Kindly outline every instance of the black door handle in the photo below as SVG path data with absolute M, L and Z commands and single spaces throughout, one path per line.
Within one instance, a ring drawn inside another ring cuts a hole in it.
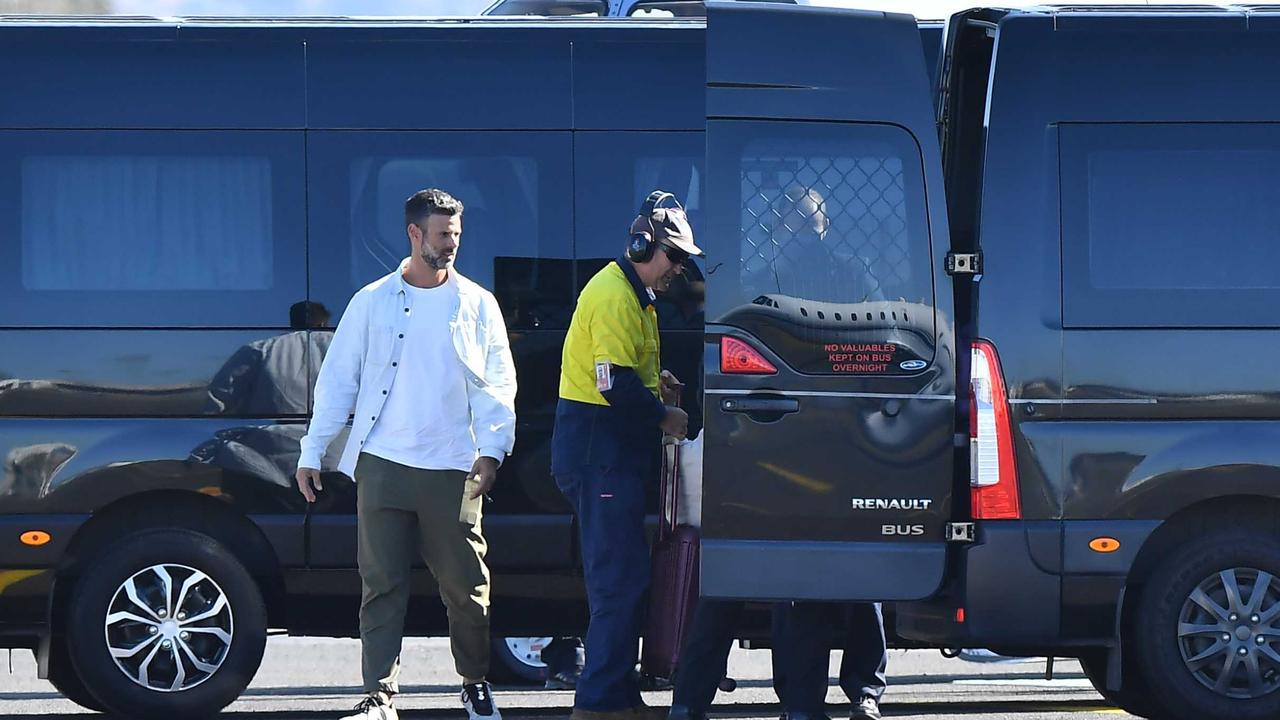
M 799 403 L 796 399 L 785 398 L 734 397 L 721 400 L 721 407 L 724 412 L 779 414 L 787 414 L 797 412 L 799 408 Z

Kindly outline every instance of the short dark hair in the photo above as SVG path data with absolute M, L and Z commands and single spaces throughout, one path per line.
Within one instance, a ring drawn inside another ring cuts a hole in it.
M 311 301 L 302 301 L 292 305 L 289 312 L 291 329 L 303 329 L 321 327 L 325 327 L 330 319 L 330 313 L 323 304 Z
M 428 188 L 415 193 L 408 198 L 405 203 L 405 224 L 421 224 L 430 214 L 450 216 L 461 215 L 464 209 L 464 204 L 445 191 L 435 188 Z

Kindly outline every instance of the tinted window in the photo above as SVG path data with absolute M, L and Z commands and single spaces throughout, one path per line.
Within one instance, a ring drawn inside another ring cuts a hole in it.
M 628 229 L 642 202 L 651 191 L 660 189 L 672 192 L 684 206 L 697 237 L 702 227 L 702 208 L 701 195 L 703 183 L 704 142 L 702 133 L 580 132 L 575 135 L 576 213 L 576 257 L 617 257 L 625 249 Z
M 289 326 L 289 306 L 305 298 L 303 151 L 301 133 L 251 132 L 10 131 L 0 133 L 0 223 L 14 240 L 1 247 L 0 294 L 7 309 L 5 324 L 93 326 Z
M 1080 326 L 1219 326 L 1278 325 L 1280 246 L 1273 241 L 1280 222 L 1280 125 L 1197 125 L 1070 125 L 1061 127 L 1062 195 L 1065 323 Z
M 263 290 L 271 287 L 273 270 L 270 161 L 263 157 L 32 156 L 24 159 L 21 171 L 21 203 L 22 286 L 28 290 L 93 290 L 116 291 L 151 290 Z
M 738 234 L 707 238 L 715 286 L 713 317 L 767 294 L 840 305 L 877 301 L 933 302 L 929 240 L 918 146 L 906 131 L 892 126 L 735 122 L 719 135 L 726 143 L 713 154 L 717 162 L 733 162 L 738 182 L 736 208 Z
M 672 192 L 686 209 L 697 240 L 701 241 L 703 224 L 702 189 L 704 182 L 704 141 L 701 133 L 580 132 L 575 137 L 576 184 L 575 253 L 577 259 L 577 285 L 579 290 L 601 266 L 623 254 L 627 240 L 627 232 L 645 197 L 656 188 Z M 702 275 L 701 260 L 694 260 L 695 268 L 685 277 L 677 278 L 668 292 L 660 296 L 657 304 L 663 331 L 687 329 L 701 332 L 703 324 L 701 302 L 702 286 L 695 283 Z
M 464 202 L 463 233 L 457 264 L 459 271 L 495 293 L 512 328 L 566 327 L 572 303 L 570 143 L 566 133 L 322 132 L 310 136 L 311 242 L 312 295 L 338 316 L 358 288 L 396 269 L 410 251 L 403 216 L 404 201 L 422 188 L 440 187 Z

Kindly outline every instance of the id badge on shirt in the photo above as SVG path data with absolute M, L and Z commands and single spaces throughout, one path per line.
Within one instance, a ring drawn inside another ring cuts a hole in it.
M 602 393 L 613 389 L 613 377 L 611 367 L 611 363 L 605 361 L 595 363 L 596 379 L 596 389 Z

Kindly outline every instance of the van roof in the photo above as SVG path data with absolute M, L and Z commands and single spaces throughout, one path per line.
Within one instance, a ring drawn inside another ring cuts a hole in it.
M 705 17 L 625 17 L 455 16 L 233 16 L 74 15 L 0 14 L 0 25 L 77 26 L 126 26 L 171 27 L 190 26 L 314 28 L 319 27 L 407 28 L 412 27 L 558 27 L 700 27 L 706 24 Z M 1280 4 L 1203 4 L 1190 5 L 1090 4 L 1048 4 L 1017 8 L 989 8 L 1003 12 L 1006 16 L 1029 15 L 1082 18 L 1093 17 L 1210 17 L 1264 15 L 1280 15 Z M 924 22 L 939 22 L 935 20 L 920 19 Z
M 1097 13 L 1130 15 L 1173 14 L 1235 14 L 1263 10 L 1280 10 L 1280 6 L 1272 5 L 1245 5 L 1204 3 L 1202 4 L 1154 4 L 1150 5 L 1138 4 L 1055 4 L 1042 6 L 1030 9 L 1057 14 Z
M 1055 30 L 1082 30 L 1113 26 L 1135 31 L 1184 26 L 1188 23 L 1195 23 L 1198 27 L 1205 22 L 1218 29 L 1249 30 L 1252 26 L 1251 19 L 1267 19 L 1265 26 L 1269 28 L 1280 15 L 1280 5 L 1238 5 L 1216 4 L 1174 5 L 1103 5 L 1072 4 L 1068 5 L 1048 5 L 1008 11 L 1006 17 L 1041 16 L 1051 20 Z
M 278 27 L 296 28 L 349 26 L 366 28 L 387 27 L 508 27 L 552 27 L 561 28 L 577 26 L 604 27 L 687 27 L 705 25 L 705 18 L 548 18 L 524 16 L 461 17 L 323 16 L 185 16 L 0 14 L 0 24 L 9 25 L 72 26 L 116 26 L 179 27 L 183 26 Z

